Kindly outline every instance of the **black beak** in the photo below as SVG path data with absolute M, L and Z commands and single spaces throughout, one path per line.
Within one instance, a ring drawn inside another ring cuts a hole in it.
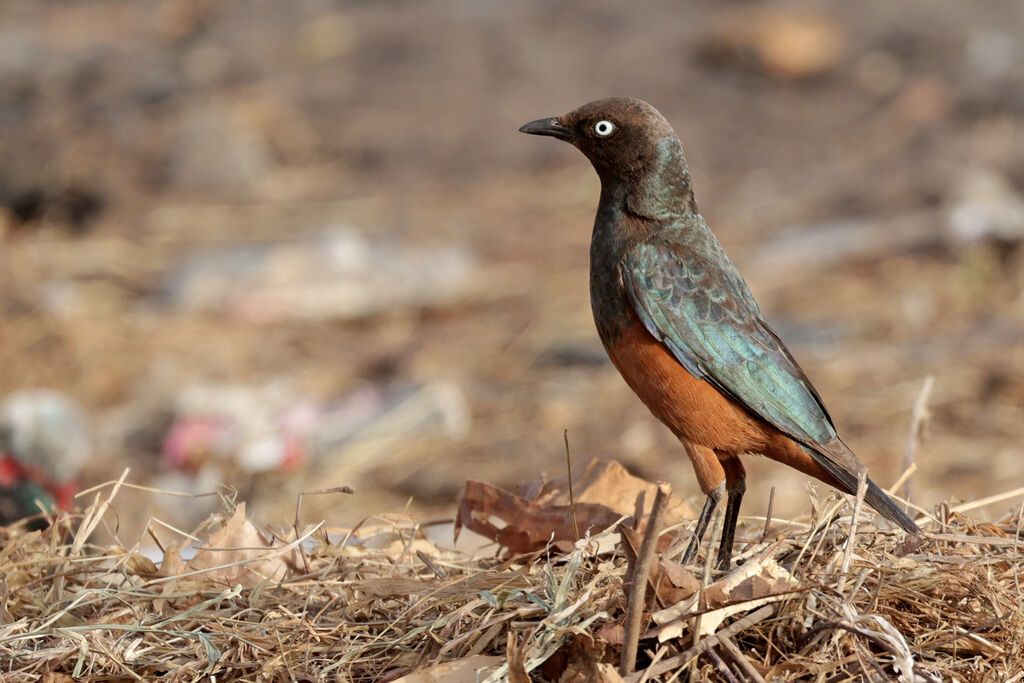
M 550 136 L 565 141 L 571 141 L 574 136 L 572 129 L 566 127 L 561 124 L 558 117 L 552 117 L 548 118 L 540 119 L 528 123 L 519 128 L 520 132 L 536 135 Z

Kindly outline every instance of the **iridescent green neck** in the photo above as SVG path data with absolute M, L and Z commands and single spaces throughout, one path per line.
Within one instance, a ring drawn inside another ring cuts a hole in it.
M 630 184 L 625 197 L 627 210 L 634 214 L 656 220 L 664 220 L 697 213 L 697 208 L 691 185 L 691 181 L 682 147 L 677 137 L 673 135 L 660 138 L 652 156 L 643 166 L 640 178 Z

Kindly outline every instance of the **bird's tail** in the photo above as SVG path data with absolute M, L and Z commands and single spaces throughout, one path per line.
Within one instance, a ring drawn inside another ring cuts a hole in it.
M 867 482 L 867 489 L 864 500 L 881 515 L 907 532 L 915 535 L 919 534 L 920 530 L 913 520 L 879 487 L 869 478 Z M 855 489 L 852 493 L 856 495 Z
M 863 467 L 848 448 L 837 438 L 825 447 L 830 451 L 826 454 L 803 445 L 804 448 L 813 459 L 835 478 L 838 488 L 852 495 L 857 495 L 858 477 L 853 471 L 854 467 L 859 469 Z M 885 518 L 897 525 L 910 534 L 920 534 L 920 530 L 914 522 L 884 491 L 869 478 L 866 480 L 867 488 L 864 499 L 870 506 Z

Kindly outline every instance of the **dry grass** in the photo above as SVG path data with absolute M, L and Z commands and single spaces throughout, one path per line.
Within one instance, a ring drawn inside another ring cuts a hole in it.
M 204 546 L 218 549 L 224 561 L 182 563 L 171 546 L 160 569 L 131 546 L 95 547 L 86 540 L 99 525 L 116 524 L 118 482 L 79 517 L 64 519 L 45 533 L 7 530 L 0 554 L 0 661 L 9 680 L 84 678 L 130 680 L 172 674 L 174 680 L 239 680 L 386 681 L 450 660 L 485 655 L 472 661 L 493 666 L 479 680 L 618 680 L 631 551 L 614 529 L 580 542 L 566 555 L 551 550 L 502 560 L 493 550 L 472 556 L 441 549 L 426 540 L 417 519 L 395 515 L 374 519 L 336 540 L 318 526 L 276 535 L 265 547 L 237 547 L 249 522 L 229 510 Z M 919 545 L 899 534 L 874 528 L 866 514 L 853 526 L 850 499 L 833 498 L 817 506 L 818 516 L 807 523 L 776 521 L 764 537 L 765 519 L 751 519 L 741 528 L 735 577 L 753 568 L 753 579 L 739 584 L 706 571 L 691 609 L 663 603 L 663 591 L 649 591 L 636 671 L 625 680 L 779 680 L 1020 681 L 1024 675 L 1024 615 L 1021 582 L 1024 571 L 1020 508 L 997 523 L 980 522 L 948 505 L 919 518 L 928 534 Z M 771 574 L 797 587 L 782 591 L 765 580 Z M 726 603 L 708 606 L 717 587 L 726 589 Z M 471 680 L 437 671 L 437 681 Z M 667 607 L 685 616 L 666 619 Z M 168 531 L 152 524 L 154 537 Z

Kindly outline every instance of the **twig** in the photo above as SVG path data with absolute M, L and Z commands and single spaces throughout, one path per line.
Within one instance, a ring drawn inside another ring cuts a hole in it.
M 1012 498 L 1024 495 L 1024 487 L 1023 487 L 975 501 L 965 503 L 949 508 L 948 512 L 951 514 L 957 514 L 972 510 Z
M 843 630 L 855 635 L 860 636 L 870 641 L 891 655 L 898 657 L 900 653 L 892 644 L 878 633 L 868 630 L 859 628 L 855 625 L 843 622 L 829 621 L 823 621 L 814 625 L 805 635 L 808 638 L 819 631 L 826 630 Z
M 859 516 L 867 489 L 867 474 L 866 469 L 862 468 L 858 476 L 858 483 L 856 499 L 851 518 L 849 534 L 845 545 L 841 567 L 842 581 L 842 589 L 845 589 L 846 579 L 846 575 L 849 569 L 853 547 L 855 543 L 858 521 Z
M 693 646 L 679 655 L 674 656 L 649 667 L 642 673 L 650 678 L 681 667 L 697 656 L 703 651 L 704 643 L 711 645 L 719 643 L 725 638 L 729 638 L 759 623 L 773 614 L 775 610 L 776 605 L 766 605 L 704 639 L 701 643 Z M 626 679 L 627 683 L 634 683 L 640 680 L 640 673 L 631 675 Z
M 701 610 L 694 619 L 692 628 L 693 632 L 694 646 L 698 644 L 702 628 L 703 610 L 707 605 L 704 595 L 704 591 L 710 583 L 711 573 L 715 556 L 711 549 L 714 543 L 714 539 L 719 537 L 724 523 L 724 513 L 721 508 L 716 512 L 711 525 L 711 535 L 708 541 L 709 546 L 706 550 L 697 604 Z
M 999 624 L 1008 618 L 1010 614 L 1006 614 L 968 629 L 962 629 L 963 632 L 922 646 L 922 650 L 934 651 L 942 647 L 946 647 L 950 644 L 958 640 L 965 638 L 972 639 L 972 636 L 976 636 L 978 632 L 989 629 Z
M 726 637 L 718 636 L 718 641 L 721 646 L 730 656 L 742 670 L 749 680 L 755 683 L 766 683 L 765 680 L 730 637 Z
M 927 404 L 934 382 L 934 376 L 928 375 L 925 379 L 921 390 L 912 408 L 911 422 L 906 444 L 903 463 L 904 471 L 909 470 L 913 465 L 926 421 L 928 417 Z M 908 475 L 903 488 L 903 497 L 909 502 L 911 498 L 911 479 Z
M 706 639 L 704 642 L 704 652 L 713 663 L 723 678 L 729 683 L 740 683 L 723 659 L 718 654 Z
M 776 488 L 773 486 L 770 490 L 770 495 L 767 512 L 765 518 L 765 523 L 761 539 L 762 544 L 766 540 L 772 520 L 774 501 Z
M 393 576 L 397 571 L 399 567 L 408 555 L 416 539 L 417 534 L 421 534 L 419 524 L 415 524 L 410 533 L 409 539 L 399 557 L 393 563 L 389 575 Z M 401 529 L 396 531 L 401 539 Z
M 917 467 L 916 463 L 912 463 L 908 468 L 904 470 L 890 486 L 886 490 L 891 497 L 894 493 L 894 492 L 900 489 L 903 485 L 916 471 Z
M 575 503 L 571 462 L 568 435 L 568 431 L 566 428 L 563 433 L 565 448 L 568 481 L 570 504 L 570 515 L 572 520 L 575 538 L 576 542 L 580 540 L 580 535 L 576 515 Z
M 337 486 L 326 489 L 306 492 L 301 492 L 297 495 L 294 525 L 295 534 L 297 539 L 301 535 L 299 530 L 300 524 L 302 502 L 304 495 L 317 495 L 337 493 L 345 493 L 350 494 L 355 493 L 353 489 L 347 486 Z M 300 556 L 303 562 L 305 573 L 308 574 L 311 572 L 311 566 L 304 550 L 300 543 L 299 548 Z
M 416 553 L 417 557 L 431 570 L 438 579 L 443 579 L 447 578 L 447 572 L 436 564 L 432 559 L 421 550 L 417 550 Z
M 111 503 L 124 483 L 131 470 L 127 467 L 118 479 L 114 482 L 106 499 L 99 503 L 99 495 L 97 495 L 93 505 L 87 511 L 76 533 L 68 557 L 74 557 L 79 555 L 84 545 L 99 524 Z
M 671 494 L 671 485 L 660 481 L 652 507 L 647 527 L 630 579 L 630 592 L 628 597 L 622 656 L 620 663 L 620 670 L 623 675 L 632 673 L 635 667 L 649 575 L 664 518 L 668 500 Z
M 634 504 L 633 529 L 639 532 L 643 517 L 644 511 L 646 490 L 641 489 L 637 495 Z
M 124 488 L 170 496 L 195 499 L 222 495 L 216 491 L 200 493 L 188 493 L 140 485 L 118 480 L 114 480 L 95 485 L 87 489 L 77 492 L 74 497 L 77 499 L 82 498 L 93 492 L 97 491 L 104 488 L 116 485 L 120 488 Z

